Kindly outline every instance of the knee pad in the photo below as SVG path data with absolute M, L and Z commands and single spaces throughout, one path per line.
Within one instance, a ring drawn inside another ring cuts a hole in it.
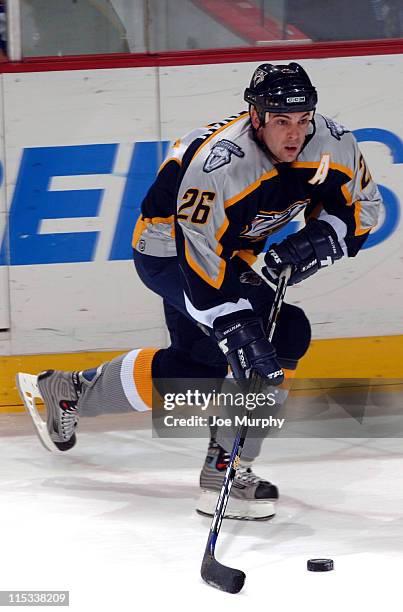
M 203 361 L 201 361 L 201 354 L 190 355 L 188 352 L 171 347 L 160 350 L 155 354 L 152 365 L 152 378 L 176 378 L 180 379 L 191 378 L 225 378 L 228 370 L 227 363 L 224 356 L 224 361 L 210 361 L 210 354 L 205 351 Z
M 284 303 L 281 309 L 276 329 L 273 338 L 273 342 L 279 359 L 288 360 L 296 362 L 306 353 L 309 347 L 311 339 L 311 328 L 309 320 L 302 309 L 296 306 Z

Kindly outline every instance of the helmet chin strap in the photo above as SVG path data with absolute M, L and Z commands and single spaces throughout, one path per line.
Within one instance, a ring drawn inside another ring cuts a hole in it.
M 303 150 L 311 140 L 315 134 L 316 132 L 316 125 L 314 117 L 315 111 L 311 111 L 312 113 L 312 117 L 310 120 L 312 127 L 312 132 L 306 136 L 305 140 L 300 152 L 300 154 Z
M 274 164 L 281 163 L 281 160 L 277 158 L 273 152 L 267 146 L 263 139 L 258 137 L 258 130 L 264 126 L 260 125 L 257 129 L 252 126 L 253 136 L 256 143 L 262 151 L 264 151 L 269 158 L 273 163 Z

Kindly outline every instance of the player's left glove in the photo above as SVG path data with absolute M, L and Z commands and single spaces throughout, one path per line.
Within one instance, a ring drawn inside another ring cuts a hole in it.
M 274 346 L 266 339 L 261 320 L 254 316 L 248 316 L 244 313 L 241 318 L 235 319 L 231 316 L 220 317 L 214 321 L 214 333 L 220 348 L 226 357 L 236 380 L 249 379 L 253 371 L 266 383 L 272 385 L 280 385 L 284 379 L 284 373 L 278 361 Z
M 272 282 L 277 284 L 279 275 L 284 266 L 292 265 L 292 272 L 288 284 L 292 285 L 296 284 L 317 272 L 321 268 L 331 265 L 337 260 L 343 257 L 343 251 L 339 243 L 337 234 L 333 227 L 325 221 L 314 219 L 310 219 L 302 230 L 290 235 L 278 244 L 272 244 L 265 256 L 265 266 L 261 272 Z

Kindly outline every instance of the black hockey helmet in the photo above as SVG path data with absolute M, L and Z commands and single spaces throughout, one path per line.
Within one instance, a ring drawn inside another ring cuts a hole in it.
M 266 112 L 282 113 L 314 111 L 317 103 L 317 92 L 304 69 L 297 63 L 293 62 L 286 65 L 261 64 L 255 71 L 252 77 L 250 85 L 245 91 L 244 96 L 245 101 L 256 108 L 261 123 L 265 124 L 265 116 Z

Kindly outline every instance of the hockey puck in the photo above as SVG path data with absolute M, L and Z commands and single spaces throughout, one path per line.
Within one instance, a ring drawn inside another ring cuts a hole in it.
M 332 559 L 311 559 L 307 561 L 307 568 L 309 571 L 318 572 L 324 572 L 329 571 L 334 569 L 334 564 Z

